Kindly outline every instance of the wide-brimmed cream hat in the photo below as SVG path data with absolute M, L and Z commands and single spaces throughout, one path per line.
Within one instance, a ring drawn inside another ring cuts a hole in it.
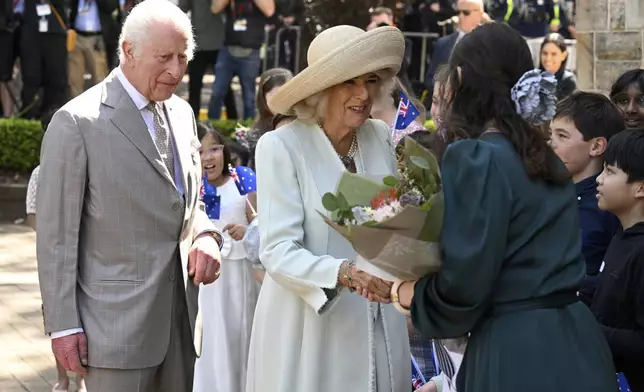
M 404 37 L 400 30 L 394 27 L 380 27 L 367 32 L 354 26 L 340 25 L 325 30 L 321 33 L 311 42 L 307 54 L 308 67 L 302 71 L 284 85 L 277 89 L 268 102 L 269 107 L 273 113 L 288 114 L 293 114 L 292 109 L 293 105 L 325 89 L 354 78 L 370 73 L 375 73 L 382 77 L 393 77 L 400 69 L 405 47 Z

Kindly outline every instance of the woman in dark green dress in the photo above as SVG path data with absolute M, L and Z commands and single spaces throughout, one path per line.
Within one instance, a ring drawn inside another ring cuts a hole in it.
M 450 61 L 445 110 L 448 146 L 442 160 L 442 173 L 446 208 L 442 237 L 444 264 L 439 273 L 429 275 L 416 282 L 405 282 L 398 289 L 400 306 L 410 307 L 414 325 L 426 338 L 453 338 L 471 333 L 457 381 L 458 392 L 612 392 L 617 390 L 615 374 L 609 349 L 595 320 L 586 306 L 577 301 L 576 292 L 585 274 L 575 191 L 564 166 L 551 150 L 536 125 L 552 117 L 554 108 L 552 76 L 533 71 L 532 58 L 525 39 L 505 24 L 487 24 L 479 27 L 464 37 L 456 47 Z

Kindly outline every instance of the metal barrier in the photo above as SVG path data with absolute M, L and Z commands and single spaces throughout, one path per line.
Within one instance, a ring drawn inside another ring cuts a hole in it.
M 403 32 L 403 35 L 407 38 L 422 38 L 420 61 L 420 72 L 419 79 L 420 77 L 420 82 L 424 82 L 425 78 L 427 62 L 428 55 L 427 54 L 427 40 L 431 38 L 431 39 L 435 39 L 439 38 L 439 34 L 434 33 L 418 32 Z
M 269 67 L 280 67 L 280 56 L 282 48 L 282 44 L 281 40 L 285 32 L 290 31 L 296 31 L 295 46 L 295 52 L 293 66 L 291 70 L 296 75 L 300 69 L 301 41 L 301 26 L 284 26 L 274 31 L 265 30 L 264 43 L 262 53 L 262 72 L 266 71 Z M 436 40 L 441 36 L 435 33 L 417 32 L 403 32 L 404 38 L 418 38 L 422 39 L 420 56 L 420 73 L 419 78 L 421 83 L 424 83 L 428 61 L 428 40 Z M 565 40 L 568 47 L 568 59 L 567 66 L 572 72 L 576 71 L 576 40 Z M 540 49 L 543 38 L 526 39 L 526 40 L 533 56 L 535 67 L 539 65 Z M 452 18 L 442 22 L 444 29 L 448 23 L 453 23 Z M 269 51 L 275 59 L 269 65 Z M 273 31 L 275 35 L 272 44 L 270 38 Z
M 266 29 L 264 36 L 264 49 L 262 55 L 262 72 L 267 71 L 269 64 L 269 53 L 272 51 L 274 57 L 273 66 L 272 68 L 276 68 L 280 66 L 279 62 L 280 58 L 282 42 L 281 39 L 284 32 L 289 31 L 295 31 L 296 33 L 295 45 L 294 66 L 291 70 L 296 75 L 299 71 L 299 63 L 301 51 L 301 26 L 283 26 L 275 31 L 275 36 L 273 44 L 271 46 L 270 36 L 273 31 Z
M 266 71 L 269 67 L 279 67 L 280 58 L 282 47 L 282 38 L 284 33 L 288 31 L 295 31 L 296 35 L 295 42 L 294 67 L 290 70 L 296 75 L 300 69 L 301 41 L 301 26 L 284 26 L 274 31 L 275 37 L 271 41 L 271 30 L 265 30 L 264 39 L 264 43 L 262 53 L 262 72 Z M 422 39 L 420 59 L 420 74 L 421 82 L 424 81 L 427 66 L 428 46 L 428 40 L 433 40 L 439 38 L 439 34 L 434 33 L 414 32 L 402 32 L 406 38 L 418 38 Z M 269 53 L 273 56 L 273 61 L 269 65 Z

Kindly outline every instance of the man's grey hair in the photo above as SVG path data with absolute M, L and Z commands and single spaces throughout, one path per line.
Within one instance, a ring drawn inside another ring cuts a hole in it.
M 188 16 L 178 7 L 169 0 L 145 0 L 135 6 L 124 22 L 119 40 L 118 51 L 120 63 L 125 63 L 125 55 L 122 48 L 125 41 L 131 42 L 136 56 L 140 53 L 141 45 L 153 35 L 155 30 L 160 26 L 174 27 L 186 37 L 187 45 L 186 56 L 191 60 L 196 46 L 191 22 Z

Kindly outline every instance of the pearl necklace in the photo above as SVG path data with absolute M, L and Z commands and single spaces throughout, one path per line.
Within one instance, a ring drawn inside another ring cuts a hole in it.
M 356 132 L 354 132 L 351 143 L 348 153 L 344 156 L 336 152 L 337 155 L 345 167 L 350 167 L 348 166 L 355 163 L 354 158 L 358 150 L 358 144 Z M 319 127 L 324 130 L 321 123 L 318 123 Z
M 346 156 L 343 156 L 336 152 L 345 167 L 347 167 L 354 163 L 354 158 L 356 154 L 358 146 L 356 133 L 354 132 L 349 150 Z

